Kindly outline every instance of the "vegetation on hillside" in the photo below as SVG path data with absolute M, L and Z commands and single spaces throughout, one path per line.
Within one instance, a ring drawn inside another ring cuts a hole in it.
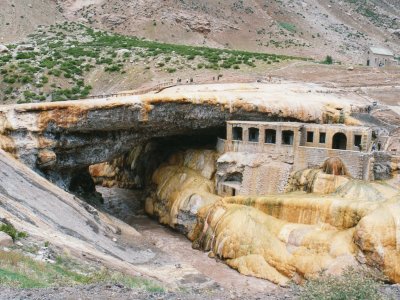
M 363 269 L 348 268 L 343 272 L 342 276 L 322 275 L 315 279 L 311 279 L 306 282 L 304 287 L 300 288 L 300 300 L 363 300 L 367 299 L 372 300 L 392 299 L 382 294 L 379 289 L 383 283 L 378 278 L 382 275 Z M 299 286 L 294 288 L 299 289 Z
M 389 16 L 385 13 L 380 11 L 374 2 L 369 0 L 344 0 L 350 3 L 355 5 L 355 11 L 361 15 L 365 17 L 371 22 L 378 27 L 389 27 L 393 29 L 400 29 L 400 23 L 398 18 L 393 18 Z
M 65 256 L 57 256 L 54 262 L 45 262 L 36 260 L 16 250 L 10 251 L 6 251 L 0 250 L 0 286 L 4 285 L 21 288 L 42 288 L 56 286 L 67 286 L 83 284 L 104 283 L 118 283 L 130 288 L 137 288 L 146 290 L 152 292 L 162 292 L 163 288 L 155 282 L 142 278 L 128 276 L 118 272 L 113 272 L 106 269 L 98 269 L 81 264 Z M 39 248 L 33 246 L 29 250 L 33 257 Z
M 13 240 L 14 241 L 27 236 L 27 233 L 18 231 L 16 229 L 12 224 L 8 223 L 9 224 L 1 224 L 0 227 L 0 231 L 4 232 L 10 236 Z
M 244 66 L 254 67 L 260 62 L 271 64 L 295 58 L 286 56 L 271 54 L 178 45 L 168 44 L 99 31 L 76 23 L 64 23 L 44 28 L 39 28 L 37 32 L 29 36 L 29 40 L 25 44 L 9 45 L 10 53 L 0 54 L 0 100 L 22 103 L 45 101 L 59 101 L 85 98 L 91 93 L 92 87 L 87 82 L 87 75 L 94 70 L 100 70 L 112 76 L 116 74 L 124 74 L 128 68 L 134 68 L 137 63 L 148 67 L 152 62 L 156 62 L 154 67 L 167 73 L 173 73 L 184 68 L 217 70 L 222 69 L 232 69 L 237 70 Z

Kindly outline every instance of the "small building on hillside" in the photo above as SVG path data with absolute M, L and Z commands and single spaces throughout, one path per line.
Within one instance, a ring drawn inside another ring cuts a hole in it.
M 368 66 L 375 67 L 382 67 L 386 66 L 397 65 L 397 63 L 394 57 L 394 53 L 390 50 L 386 48 L 380 47 L 370 47 L 367 51 L 367 61 L 366 65 Z

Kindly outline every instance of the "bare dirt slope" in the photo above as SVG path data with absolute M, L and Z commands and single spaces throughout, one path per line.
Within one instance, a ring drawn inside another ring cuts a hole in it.
M 362 51 L 365 46 L 371 44 L 385 44 L 399 51 L 399 36 L 392 33 L 399 28 L 400 22 L 399 18 L 400 12 L 399 7 L 394 0 L 374 1 L 356 0 L 358 1 L 300 0 L 267 1 L 253 0 L 244 1 L 240 0 L 217 1 L 213 0 L 199 1 L 194 0 L 134 1 L 115 0 L 111 1 L 97 0 L 86 1 L 78 0 L 58 1 L 70 18 L 80 18 L 97 27 L 113 30 L 117 32 L 170 42 L 234 48 L 263 51 L 272 51 L 299 55 L 323 57 L 326 53 L 354 60 L 353 55 Z
M 6 0 L 0 2 L 0 20 L 10 23 L 0 29 L 0 35 L 4 41 L 10 41 L 30 32 L 39 24 L 48 24 L 65 19 L 83 22 L 91 26 L 125 34 L 168 42 L 284 53 L 322 58 L 329 53 L 340 60 L 355 60 L 363 63 L 361 55 L 368 45 L 388 46 L 396 52 L 400 51 L 400 10 L 397 0 L 372 1 L 360 0 L 331 1 L 327 0 L 285 0 L 281 1 L 239 0 L 218 1 L 212 0 L 199 1 L 191 0 L 139 0 L 135 1 L 117 0 L 56 0 L 57 6 L 54 1 L 44 0 L 37 1 L 29 0 Z
M 40 25 L 49 25 L 64 19 L 55 2 L 51 0 L 2 0 L 0 3 L 0 44 L 10 43 L 21 40 L 27 35 L 31 33 Z

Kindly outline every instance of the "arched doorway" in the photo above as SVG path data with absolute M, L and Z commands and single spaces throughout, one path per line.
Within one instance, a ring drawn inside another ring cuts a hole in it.
M 333 137 L 332 144 L 332 148 L 335 149 L 346 150 L 347 143 L 347 139 L 346 134 L 338 132 L 340 133 L 336 133 Z

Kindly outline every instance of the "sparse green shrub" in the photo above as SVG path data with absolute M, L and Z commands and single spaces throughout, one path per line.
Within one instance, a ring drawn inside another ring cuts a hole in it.
M 12 56 L 7 54 L 7 55 L 0 56 L 0 62 L 6 63 L 10 61 L 11 61 L 12 57 Z
M 17 75 L 8 75 L 10 76 L 6 76 L 3 78 L 3 82 L 10 84 L 14 84 L 17 81 L 18 77 Z
M 54 75 L 55 77 L 59 77 L 61 74 L 62 73 L 61 70 L 57 69 L 54 69 L 48 72 L 50 73 L 47 74 L 51 75 Z
M 106 64 L 111 65 L 113 63 L 113 59 L 111 58 L 107 58 L 101 57 L 103 58 L 96 59 L 96 64 Z
M 73 47 L 75 48 L 70 48 L 64 51 L 67 54 L 72 56 L 76 58 L 81 57 L 85 57 L 85 56 L 89 57 L 96 58 L 99 56 L 97 52 L 90 50 L 86 49 L 83 47 Z
M 30 76 L 25 76 L 21 77 L 19 81 L 24 84 L 30 83 L 33 82 L 33 78 Z
M 47 58 L 43 60 L 42 60 L 40 64 L 41 67 L 46 67 L 47 69 L 51 69 L 58 63 L 51 58 Z
M 42 76 L 41 79 L 41 83 L 44 84 L 48 83 L 49 82 L 49 78 L 46 76 Z
M 112 65 L 108 67 L 105 68 L 105 71 L 108 72 L 117 72 L 121 71 L 122 67 L 123 66 L 119 65 L 113 64 L 115 65 Z
M 13 88 L 11 87 L 10 87 L 6 88 L 7 89 L 3 92 L 7 95 L 8 95 L 12 93 L 13 92 Z
M 288 31 L 293 33 L 296 32 L 296 26 L 294 24 L 283 22 L 279 22 L 279 26 L 284 29 Z
M 300 292 L 300 299 L 303 300 L 374 300 L 383 300 L 384 298 L 379 292 L 380 283 L 377 279 L 377 276 L 370 270 L 349 268 L 340 276 L 324 275 L 316 279 L 308 280 Z
M 326 64 L 330 64 L 329 65 L 333 63 L 333 60 L 331 56 L 327 55 L 325 59 L 322 63 Z
M 55 263 L 49 263 L 37 261 L 16 251 L 4 251 L 0 250 L 0 285 L 4 285 L 22 288 L 42 288 L 56 286 L 72 286 L 81 284 L 106 283 L 117 283 L 133 289 L 142 289 L 151 292 L 164 292 L 163 287 L 153 281 L 139 277 L 133 277 L 117 272 L 112 272 L 104 268 L 95 270 L 87 270 L 87 264 L 83 265 L 65 256 L 57 256 Z M 47 246 L 50 245 L 46 242 Z
M 18 54 L 17 52 L 16 58 L 17 60 L 28 59 L 34 59 L 38 53 L 34 52 L 19 52 Z
M 4 232 L 10 236 L 14 241 L 28 236 L 26 232 L 18 232 L 12 224 L 2 224 L 0 227 L 0 231 Z

